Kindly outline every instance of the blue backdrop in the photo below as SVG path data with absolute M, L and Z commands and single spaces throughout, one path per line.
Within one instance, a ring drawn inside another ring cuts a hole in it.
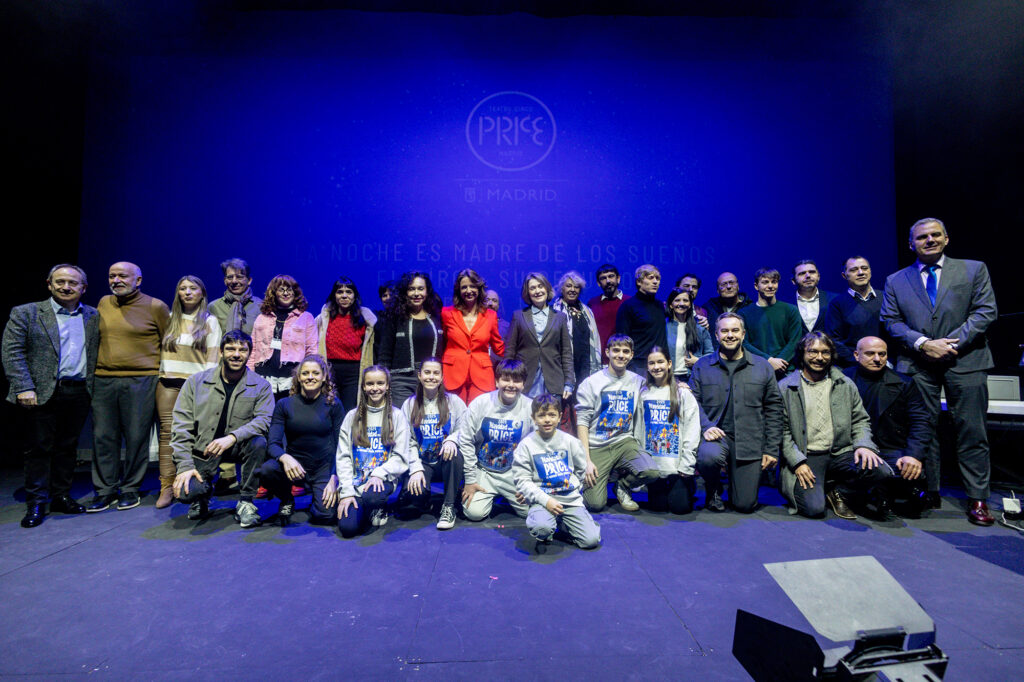
M 80 261 L 94 278 L 91 300 L 105 292 L 102 275 L 113 260 L 133 260 L 144 268 L 146 292 L 169 301 L 179 275 L 199 274 L 216 298 L 222 291 L 218 262 L 233 255 L 251 261 L 257 291 L 277 272 L 295 275 L 318 308 L 338 274 L 351 276 L 376 308 L 376 285 L 412 268 L 427 270 L 448 303 L 455 269 L 474 266 L 504 297 L 504 314 L 510 317 L 525 273 L 536 268 L 556 278 L 569 269 L 581 269 L 590 284 L 583 297 L 595 295 L 594 268 L 609 260 L 625 272 L 652 261 L 669 281 L 690 270 L 706 280 L 700 299 L 714 295 L 713 279 L 723 270 L 735 271 L 748 292 L 754 268 L 771 264 L 784 272 L 783 297 L 792 298 L 787 271 L 797 258 L 818 258 L 827 289 L 840 289 L 840 261 L 857 252 L 871 258 L 877 284 L 894 268 L 892 123 L 887 56 L 853 26 L 825 21 L 594 17 L 546 19 L 520 15 L 485 17 L 313 12 L 241 14 L 221 33 L 151 50 L 95 57 L 87 116 Z

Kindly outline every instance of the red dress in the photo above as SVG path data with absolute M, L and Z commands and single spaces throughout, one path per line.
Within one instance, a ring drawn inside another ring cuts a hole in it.
M 497 356 L 504 356 L 505 345 L 498 330 L 498 320 L 496 312 L 490 309 L 481 309 L 472 329 L 467 329 L 462 313 L 452 305 L 442 308 L 441 319 L 447 341 L 443 359 L 444 384 L 448 391 L 455 393 L 468 405 L 474 397 L 495 390 L 495 380 L 492 363 L 488 351 L 489 345 Z

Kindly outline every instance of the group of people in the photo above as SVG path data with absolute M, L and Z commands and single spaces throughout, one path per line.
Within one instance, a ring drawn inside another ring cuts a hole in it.
M 388 507 L 430 509 L 432 481 L 444 486 L 437 528 L 453 528 L 459 507 L 470 522 L 488 517 L 495 497 L 503 497 L 542 544 L 560 529 L 582 548 L 600 544 L 600 529 L 592 515 L 608 505 L 608 484 L 622 509 L 636 511 L 635 491 L 646 489 L 649 509 L 683 515 L 694 510 L 698 473 L 704 480 L 706 510 L 753 512 L 763 477 L 778 467 L 778 486 L 795 513 L 821 518 L 829 505 L 839 517 L 855 518 L 855 510 L 885 517 L 899 498 L 910 515 L 939 505 L 939 459 L 934 432 L 943 387 L 953 418 L 971 523 L 990 526 L 986 371 L 993 365 L 984 334 L 997 313 L 985 264 L 945 256 L 948 234 L 940 220 L 915 222 L 909 235 L 917 263 L 888 277 L 882 294 L 873 289 L 868 259 L 854 255 L 842 267 L 849 291 L 835 295 L 819 289 L 817 264 L 803 259 L 793 269 L 796 303 L 776 299 L 781 273 L 766 267 L 754 273 L 756 300 L 741 292 L 735 274 L 721 273 L 716 296 L 697 306 L 700 278 L 686 273 L 664 301 L 658 298 L 662 273 L 652 264 L 636 268 L 634 297 L 622 293 L 620 271 L 608 264 L 595 273 L 601 293 L 583 304 L 584 278 L 572 270 L 553 286 L 542 272 L 528 273 L 521 288 L 522 307 L 507 324 L 498 318 L 499 296 L 470 268 L 456 273 L 451 306 L 444 306 L 427 273 L 411 271 L 382 292 L 383 310 L 370 311 L 351 278 L 339 277 L 316 318 L 297 280 L 284 274 L 272 278 L 261 299 L 253 295 L 248 263 L 237 258 L 222 262 L 225 295 L 210 303 L 203 281 L 191 275 L 179 279 L 171 306 L 141 292 L 142 271 L 129 261 L 108 269 L 109 294 L 95 308 L 82 304 L 87 275 L 75 265 L 56 265 L 47 276 L 50 299 L 15 307 L 3 332 L 3 365 L 26 426 L 24 528 L 38 526 L 52 512 L 71 514 L 138 507 L 153 417 L 159 418 L 159 508 L 187 502 L 189 519 L 206 518 L 217 480 L 237 484 L 236 520 L 245 528 L 262 522 L 255 498 L 278 497 L 277 518 L 286 523 L 295 511 L 295 496 L 310 493 L 310 522 L 336 525 L 347 538 L 388 522 Z M 93 496 L 84 506 L 70 496 L 77 441 L 90 407 L 94 418 Z

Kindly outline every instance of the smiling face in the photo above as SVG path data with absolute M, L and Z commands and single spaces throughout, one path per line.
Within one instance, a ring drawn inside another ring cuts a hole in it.
M 871 275 L 871 269 L 867 260 L 863 258 L 852 258 L 847 260 L 844 270 L 842 274 L 851 287 L 857 290 L 866 289 L 870 283 Z
M 531 278 L 528 282 L 527 289 L 528 297 L 532 305 L 538 308 L 542 308 L 546 305 L 548 298 L 548 293 L 546 288 L 543 283 L 536 279 Z
M 759 277 L 755 284 L 755 288 L 758 293 L 760 298 L 766 301 L 773 301 L 777 293 L 779 282 L 777 279 L 766 277 Z
M 729 353 L 735 352 L 743 343 L 745 336 L 745 330 L 741 320 L 735 317 L 727 317 L 718 321 L 716 325 L 716 336 L 722 349 Z
M 388 390 L 388 380 L 386 374 L 382 371 L 367 371 L 363 377 L 363 392 L 368 405 L 375 407 L 383 406 Z
M 814 340 L 809 346 L 804 349 L 803 362 L 805 367 L 811 374 L 819 376 L 827 372 L 832 363 L 832 353 L 828 345 L 824 342 L 820 340 Z
M 939 223 L 929 222 L 916 226 L 913 230 L 910 242 L 910 247 L 917 255 L 919 260 L 924 263 L 931 264 L 937 262 L 948 244 L 949 239 L 943 227 Z
M 74 308 L 79 302 L 86 289 L 86 285 L 82 280 L 81 274 L 73 268 L 58 268 L 51 276 L 47 283 L 48 288 L 54 300 L 60 305 L 67 308 Z
M 340 311 L 344 311 L 348 310 L 353 306 L 355 299 L 355 292 L 351 287 L 344 285 L 340 285 L 336 290 L 334 294 L 335 302 Z
M 677 295 L 672 301 L 671 306 L 671 310 L 677 320 L 683 320 L 686 314 L 692 307 L 692 302 L 689 293 L 684 291 L 684 292 Z
M 574 303 L 579 300 L 579 297 L 581 292 L 581 288 L 578 283 L 572 280 L 566 280 L 562 287 L 561 295 L 564 301 L 570 303 Z
M 654 380 L 656 386 L 662 386 L 667 384 L 669 379 L 672 375 L 672 366 L 671 362 L 665 354 L 659 351 L 655 351 L 648 354 L 647 365 L 647 371 Z
M 111 266 L 108 272 L 108 282 L 111 292 L 118 297 L 125 297 L 130 295 L 136 291 L 141 284 L 142 278 L 138 267 L 131 263 L 125 262 L 118 262 Z
M 410 283 L 406 291 L 406 297 L 411 312 L 417 312 L 422 308 L 425 303 L 427 295 L 427 285 L 425 279 L 421 277 L 415 277 Z
M 423 386 L 426 394 L 433 395 L 438 391 L 443 379 L 442 365 L 438 362 L 432 361 L 428 361 L 423 363 L 418 374 L 418 379 Z
M 177 291 L 177 295 L 183 309 L 187 315 L 192 312 L 202 299 L 203 295 L 200 286 L 195 282 L 188 280 L 182 280 L 178 286 Z
M 532 416 L 537 430 L 541 437 L 547 439 L 553 435 L 559 425 L 561 416 L 558 410 L 553 405 L 544 405 Z
M 224 283 L 227 290 L 232 294 L 236 296 L 242 295 L 251 285 L 251 278 L 242 271 L 228 266 L 225 270 Z
M 872 373 L 881 371 L 886 367 L 887 359 L 887 344 L 881 339 L 877 337 L 863 337 L 858 343 L 854 352 L 854 356 L 859 365 L 865 370 Z
M 280 284 L 275 290 L 275 297 L 278 308 L 288 308 L 292 306 L 295 300 L 295 295 L 294 288 L 288 284 Z
M 465 306 L 470 309 L 476 306 L 479 293 L 477 288 L 469 277 L 463 277 L 459 282 L 459 288 L 460 296 Z
M 507 405 L 512 405 L 518 398 L 524 388 L 524 381 L 512 378 L 510 375 L 504 374 L 497 378 L 496 383 L 496 387 L 498 391 L 500 400 Z
M 738 293 L 738 281 L 734 273 L 724 272 L 719 277 L 717 281 L 717 287 L 720 296 L 727 299 L 734 298 Z
M 634 355 L 634 351 L 627 344 L 621 343 L 612 343 L 605 351 L 609 361 L 609 365 L 612 370 L 617 373 L 623 372 L 628 366 Z
M 305 362 L 299 367 L 298 378 L 299 384 L 304 395 L 308 398 L 314 398 L 319 394 L 324 384 L 325 379 L 323 371 L 319 364 L 315 362 Z
M 250 352 L 249 346 L 246 343 L 238 341 L 229 341 L 222 347 L 222 361 L 226 370 L 233 374 L 241 373 L 245 368 Z

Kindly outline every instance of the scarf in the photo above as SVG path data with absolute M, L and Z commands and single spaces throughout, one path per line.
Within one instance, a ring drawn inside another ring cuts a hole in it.
M 229 291 L 225 291 L 223 299 L 232 304 L 228 320 L 228 328 L 225 332 L 239 329 L 243 329 L 247 322 L 245 306 L 253 300 L 251 286 L 245 290 L 242 295 L 236 297 Z

